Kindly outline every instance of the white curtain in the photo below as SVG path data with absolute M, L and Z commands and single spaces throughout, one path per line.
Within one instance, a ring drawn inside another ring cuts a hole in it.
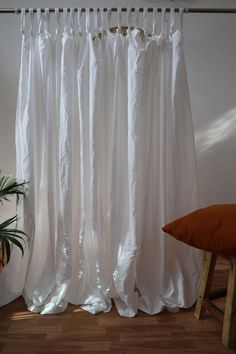
M 175 310 L 179 307 L 190 307 L 196 299 L 202 263 L 200 252 L 163 234 L 161 228 L 165 223 L 198 207 L 198 193 L 193 130 L 183 51 L 182 12 L 167 14 L 165 10 L 139 13 L 139 10 L 114 13 L 110 10 L 96 9 L 92 12 L 79 9 L 65 9 L 62 15 L 57 9 L 53 15 L 47 10 L 22 14 L 22 31 L 23 35 L 16 126 L 17 180 L 29 182 L 26 199 L 18 212 L 23 222 L 22 226 L 30 236 L 29 250 L 22 260 L 15 249 L 12 261 L 0 276 L 1 306 L 23 293 L 29 310 L 46 314 L 64 311 L 68 303 L 77 304 L 92 313 L 110 310 L 112 298 L 119 313 L 124 316 L 134 316 L 139 309 L 150 314 L 158 313 L 165 308 Z M 127 25 L 127 34 L 122 33 L 121 25 Z M 110 27 L 118 27 L 115 31 L 110 31 Z

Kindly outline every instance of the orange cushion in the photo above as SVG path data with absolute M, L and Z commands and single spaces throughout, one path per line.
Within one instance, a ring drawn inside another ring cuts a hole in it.
M 236 256 L 236 204 L 224 204 L 222 205 L 214 205 L 201 209 L 195 211 L 187 215 L 177 219 L 166 225 L 161 229 L 167 233 L 179 240 L 194 247 L 217 254 L 228 256 Z

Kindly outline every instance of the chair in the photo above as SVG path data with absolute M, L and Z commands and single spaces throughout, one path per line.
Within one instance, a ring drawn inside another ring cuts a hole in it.
M 200 320 L 206 310 L 210 311 L 212 315 L 223 322 L 223 326 L 222 341 L 225 346 L 234 346 L 236 339 L 236 238 L 235 234 L 236 228 L 236 204 L 220 204 L 218 205 L 211 205 L 205 208 L 202 208 L 170 222 L 161 228 L 164 232 L 189 245 L 198 248 L 207 252 L 205 258 L 204 269 L 195 311 L 195 316 Z M 210 290 L 215 267 L 217 255 L 221 255 L 230 262 L 230 269 L 227 289 L 219 289 L 215 291 Z M 221 311 L 211 300 L 226 295 L 226 303 L 225 310 Z
M 236 274 L 236 256 L 222 257 L 230 262 L 230 266 L 228 282 L 227 289 L 221 289 L 211 290 L 211 286 L 216 263 L 217 255 L 213 253 L 207 252 L 205 256 L 203 275 L 201 280 L 199 292 L 195 310 L 195 315 L 198 319 L 202 319 L 205 312 L 207 310 L 217 319 L 223 322 L 222 339 L 222 343 L 226 346 L 233 347 L 236 343 Z M 216 306 L 212 301 L 212 300 L 226 295 L 226 299 L 225 310 L 223 311 Z

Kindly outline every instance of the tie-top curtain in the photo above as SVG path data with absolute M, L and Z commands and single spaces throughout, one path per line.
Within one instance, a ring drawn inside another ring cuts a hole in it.
M 137 9 L 125 12 L 100 9 L 89 10 L 73 9 L 52 13 L 39 10 L 35 13 L 32 9 L 28 13 L 22 12 L 22 48 L 16 126 L 17 177 L 19 181 L 27 181 L 27 197 L 18 211 L 25 231 L 30 235 L 29 249 L 22 261 L 16 251 L 11 263 L 1 276 L 1 304 L 8 302 L 22 293 L 29 309 L 43 314 L 63 311 L 68 303 L 77 304 L 92 313 L 110 310 L 112 298 L 121 316 L 134 316 L 139 309 L 150 314 L 158 313 L 165 308 L 172 309 L 191 306 L 196 298 L 201 268 L 201 255 L 198 251 L 163 234 L 161 228 L 165 223 L 198 207 L 198 194 L 193 131 L 183 52 L 182 11 L 166 13 L 165 9 L 141 12 Z

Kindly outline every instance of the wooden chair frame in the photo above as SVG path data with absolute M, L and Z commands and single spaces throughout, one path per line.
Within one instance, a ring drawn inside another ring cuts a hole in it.
M 207 252 L 205 256 L 204 267 L 202 279 L 200 285 L 199 293 L 196 305 L 195 311 L 195 315 L 198 319 L 202 319 L 205 312 L 207 310 L 217 319 L 223 322 L 222 343 L 226 346 L 231 347 L 235 347 L 236 343 L 236 257 L 225 257 L 230 263 L 230 268 L 229 273 L 228 284 L 227 289 L 217 289 L 213 291 L 211 290 L 211 286 L 216 263 L 217 255 L 212 253 Z M 225 310 L 223 311 L 216 306 L 212 301 L 212 300 L 226 295 L 226 299 Z

